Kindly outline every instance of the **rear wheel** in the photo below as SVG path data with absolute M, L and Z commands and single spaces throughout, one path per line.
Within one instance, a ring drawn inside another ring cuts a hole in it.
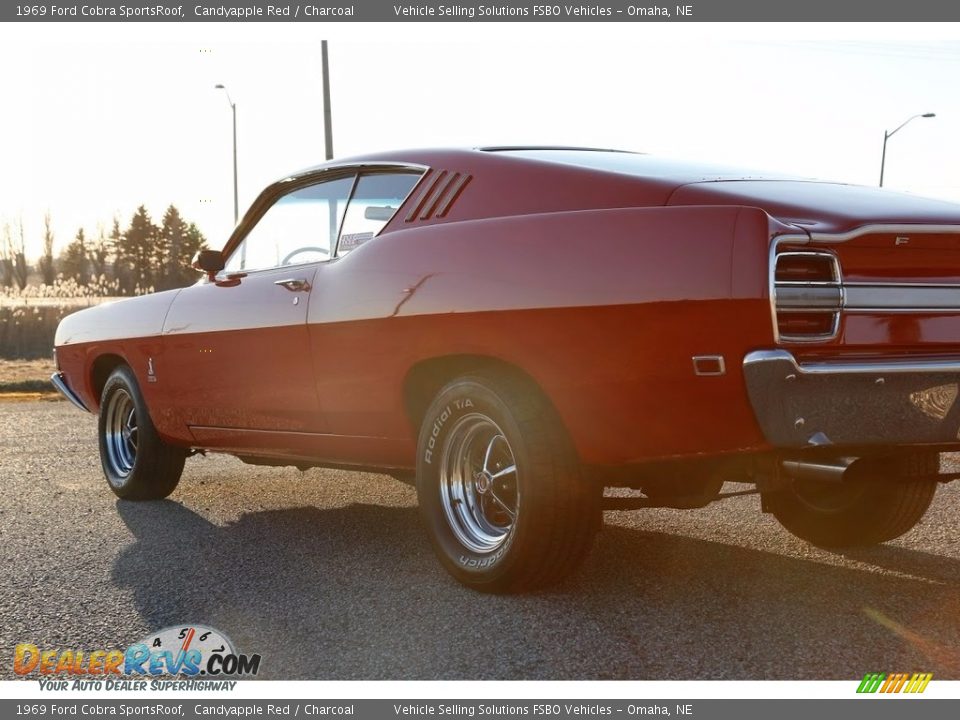
M 479 591 L 510 592 L 551 585 L 573 571 L 588 552 L 601 519 L 600 491 L 581 480 L 578 464 L 566 434 L 552 408 L 538 392 L 520 379 L 498 376 L 474 376 L 457 379 L 442 389 L 428 410 L 419 433 L 417 483 L 420 512 L 438 556 L 445 568 L 460 582 Z
M 184 466 L 186 450 L 166 444 L 156 432 L 132 370 L 126 366 L 119 366 L 109 377 L 102 392 L 98 427 L 101 464 L 111 490 L 119 497 L 130 500 L 148 500 L 166 498 L 177 486 Z
M 939 453 L 916 453 L 890 458 L 860 460 L 851 467 L 842 481 L 832 482 L 792 479 L 786 488 L 770 496 L 770 510 L 781 524 L 794 535 L 821 547 L 868 546 L 892 540 L 908 532 L 922 519 L 934 496 L 937 484 L 935 477 L 939 470 Z

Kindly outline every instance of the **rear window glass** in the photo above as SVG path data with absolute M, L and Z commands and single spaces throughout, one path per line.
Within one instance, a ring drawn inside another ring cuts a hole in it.
M 348 205 L 343 224 L 337 251 L 337 257 L 345 255 L 375 236 L 389 221 L 397 211 L 421 176 L 421 173 L 403 172 L 401 173 L 380 173 L 361 176 Z

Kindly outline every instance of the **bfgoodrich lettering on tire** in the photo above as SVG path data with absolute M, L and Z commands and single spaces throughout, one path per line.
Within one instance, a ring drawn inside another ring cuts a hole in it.
M 467 586 L 483 591 L 506 592 L 536 588 L 556 582 L 576 568 L 590 548 L 600 517 L 600 491 L 581 479 L 576 459 L 566 434 L 549 403 L 527 381 L 504 375 L 478 375 L 458 378 L 440 390 L 423 419 L 418 441 L 417 488 L 422 517 L 440 561 L 455 578 Z
M 128 366 L 119 366 L 109 377 L 102 392 L 98 426 L 101 463 L 110 488 L 119 497 L 130 500 L 146 500 L 166 498 L 177 486 L 184 466 L 186 450 L 166 444 L 156 432 L 134 374 Z

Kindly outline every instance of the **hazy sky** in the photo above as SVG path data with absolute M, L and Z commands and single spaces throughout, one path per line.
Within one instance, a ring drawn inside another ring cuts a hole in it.
M 515 24 L 299 25 L 3 25 L 0 34 L 0 222 L 23 218 L 33 254 L 37 253 L 44 211 L 50 209 L 59 249 L 83 226 L 89 237 L 118 214 L 124 226 L 140 202 L 158 219 L 172 202 L 219 247 L 233 225 L 230 108 L 215 83 L 226 83 L 238 108 L 240 212 L 264 186 L 287 172 L 324 161 L 319 39 L 330 39 L 335 151 L 338 158 L 381 149 L 440 145 L 557 144 L 614 147 L 865 184 L 877 184 L 883 133 L 915 113 L 937 112 L 937 119 L 917 119 L 889 141 L 886 186 L 960 201 L 960 27 L 952 25 Z

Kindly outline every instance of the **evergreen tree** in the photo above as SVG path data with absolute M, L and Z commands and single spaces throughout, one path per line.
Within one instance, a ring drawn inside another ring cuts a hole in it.
M 196 282 L 198 275 L 189 267 L 192 257 L 206 245 L 204 236 L 194 223 L 188 223 L 173 204 L 166 209 L 160 228 L 153 223 L 145 206 L 141 205 L 134 213 L 126 230 L 122 229 L 119 219 L 114 217 L 109 235 L 100 224 L 97 239 L 91 242 L 80 227 L 74 240 L 66 247 L 57 260 L 57 266 L 65 278 L 72 278 L 83 286 L 100 277 L 116 281 L 120 294 L 127 295 L 150 290 L 162 290 L 186 286 Z M 19 226 L 21 242 L 17 244 L 9 227 L 0 236 L 0 282 L 16 283 L 22 287 L 26 282 L 26 266 L 22 254 L 23 232 L 22 221 Z M 53 236 L 48 215 L 46 219 L 45 248 L 52 248 Z M 54 267 L 53 258 L 42 257 L 37 268 L 43 272 Z
M 197 272 L 191 268 L 191 264 L 193 257 L 201 250 L 206 248 L 207 244 L 205 238 L 197 226 L 192 222 L 188 225 L 184 242 L 181 253 L 182 262 L 180 275 L 181 279 L 180 286 L 192 285 L 198 278 Z
M 84 286 L 88 285 L 90 279 L 87 254 L 88 246 L 82 226 L 78 231 L 74 240 L 67 247 L 61 255 L 60 260 L 60 268 L 64 278 L 74 280 L 79 284 Z
M 198 251 L 206 246 L 205 238 L 195 224 L 186 222 L 177 208 L 170 204 L 164 215 L 156 256 L 160 264 L 157 269 L 158 282 L 157 290 L 184 287 L 196 282 L 198 275 L 191 267 L 192 258 Z
M 122 288 L 129 294 L 135 292 L 138 287 L 140 292 L 145 292 L 155 285 L 155 247 L 160 230 L 153 223 L 145 207 L 141 205 L 133 215 L 130 225 L 122 235 L 117 247 L 118 265 L 122 264 L 125 270 L 125 276 L 120 277 Z
M 163 218 L 160 241 L 158 245 L 157 260 L 159 280 L 157 289 L 167 289 L 184 285 L 182 268 L 184 248 L 187 238 L 188 227 L 177 208 L 171 204 L 167 209 Z

